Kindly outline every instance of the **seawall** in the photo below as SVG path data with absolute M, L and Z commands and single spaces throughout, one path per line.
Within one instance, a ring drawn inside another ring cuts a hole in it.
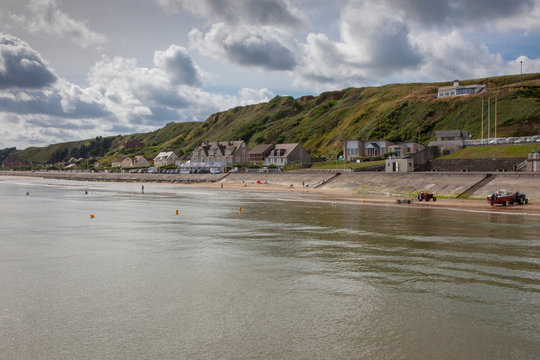
M 402 196 L 411 197 L 421 191 L 434 193 L 438 196 L 455 197 L 484 179 L 486 173 L 478 172 L 455 173 L 449 172 L 425 172 L 403 173 L 367 172 L 351 173 L 315 172 L 304 171 L 272 173 L 241 173 L 219 174 L 146 174 L 70 172 L 58 172 L 0 171 L 0 176 L 30 176 L 57 179 L 85 181 L 111 181 L 148 183 L 155 182 L 180 183 L 187 184 L 206 183 L 241 184 L 246 183 L 250 184 L 265 183 L 287 187 L 301 187 L 331 190 L 351 190 L 359 193 L 392 196 Z M 499 189 L 524 192 L 529 199 L 540 200 L 540 173 L 516 172 L 518 173 L 492 173 L 491 180 L 473 192 L 470 196 L 481 198 L 486 197 Z

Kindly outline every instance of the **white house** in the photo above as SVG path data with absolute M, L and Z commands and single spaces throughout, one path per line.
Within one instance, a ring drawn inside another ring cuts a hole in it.
M 441 87 L 438 90 L 438 98 L 458 96 L 473 95 L 482 92 L 486 89 L 485 85 L 476 84 L 463 86 L 460 86 L 458 80 L 454 80 L 453 86 Z
M 154 166 L 157 167 L 161 167 L 169 165 L 174 165 L 177 159 L 177 156 L 173 153 L 175 152 L 160 152 L 154 159 Z

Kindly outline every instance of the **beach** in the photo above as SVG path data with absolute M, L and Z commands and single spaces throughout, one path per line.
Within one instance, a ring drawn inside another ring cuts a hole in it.
M 337 182 L 335 173 L 315 172 L 205 174 L 140 174 L 118 173 L 56 172 L 32 172 L 0 171 L 0 176 L 25 176 L 84 181 L 137 182 L 144 184 L 160 183 L 220 190 L 259 192 L 285 192 L 299 200 L 303 199 L 318 200 L 330 202 L 349 202 L 361 204 L 382 205 L 401 207 L 414 207 L 463 211 L 479 211 L 483 212 L 540 216 L 540 177 L 533 174 L 499 174 L 494 185 L 478 191 L 470 198 L 454 198 L 456 194 L 482 179 L 483 174 L 459 173 L 445 174 L 435 173 L 391 174 L 379 173 L 341 174 Z M 525 205 L 490 206 L 485 198 L 492 192 L 505 187 L 512 191 L 526 192 L 529 203 Z M 430 190 L 437 195 L 437 201 L 417 201 L 416 193 Z M 398 200 L 412 200 L 408 203 L 398 204 Z

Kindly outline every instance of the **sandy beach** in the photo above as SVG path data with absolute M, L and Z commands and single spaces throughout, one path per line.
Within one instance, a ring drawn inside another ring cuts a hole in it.
M 144 184 L 171 184 L 175 186 L 195 187 L 221 190 L 259 192 L 275 191 L 292 195 L 299 201 L 308 200 L 326 201 L 332 203 L 344 202 L 375 205 L 393 206 L 397 208 L 410 207 L 507 214 L 540 216 L 540 203 L 537 199 L 538 178 L 517 178 L 520 182 L 516 185 L 519 190 L 525 188 L 530 201 L 527 205 L 490 206 L 485 199 L 486 191 L 475 194 L 478 199 L 470 199 L 453 198 L 454 189 L 463 189 L 462 183 L 474 183 L 480 175 L 454 174 L 447 176 L 440 174 L 431 174 L 419 175 L 423 179 L 432 176 L 431 182 L 435 182 L 437 186 L 448 189 L 453 185 L 453 190 L 444 192 L 433 191 L 438 197 L 436 202 L 417 201 L 414 196 L 423 188 L 413 183 L 410 192 L 394 191 L 390 188 L 374 190 L 376 185 L 386 181 L 387 185 L 395 183 L 396 178 L 386 177 L 384 173 L 362 174 L 362 178 L 347 180 L 336 183 L 329 182 L 324 186 L 313 186 L 334 175 L 306 174 L 291 173 L 287 174 L 238 174 L 227 176 L 220 174 L 185 175 L 117 174 L 64 172 L 60 173 L 44 172 L 17 172 L 1 171 L 0 180 L 2 176 L 19 177 L 38 177 L 80 181 L 133 182 Z M 410 203 L 397 204 L 398 200 L 411 200 Z M 371 185 L 359 186 L 371 180 Z M 503 186 L 510 184 L 502 182 Z
M 483 212 L 540 216 L 540 203 L 536 202 L 531 202 L 523 206 L 517 205 L 503 207 L 501 206 L 490 206 L 486 200 L 438 198 L 435 202 L 419 201 L 413 198 L 387 196 L 367 193 L 363 193 L 352 190 L 320 188 L 304 188 L 296 186 L 287 186 L 274 184 L 230 183 L 221 183 L 184 184 L 180 184 L 177 186 L 193 186 L 207 188 L 242 191 L 263 192 L 269 191 L 286 192 L 295 195 L 298 200 L 307 197 L 324 201 L 335 202 L 354 202 L 362 204 L 381 205 L 401 207 L 413 207 L 437 209 L 446 209 L 460 211 L 476 211 Z M 398 198 L 399 200 L 407 199 L 411 200 L 411 204 L 397 203 Z

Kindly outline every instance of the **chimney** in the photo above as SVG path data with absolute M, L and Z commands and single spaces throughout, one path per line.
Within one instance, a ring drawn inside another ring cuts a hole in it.
M 458 80 L 454 80 L 454 85 L 452 86 L 456 87 L 459 86 L 459 81 Z

